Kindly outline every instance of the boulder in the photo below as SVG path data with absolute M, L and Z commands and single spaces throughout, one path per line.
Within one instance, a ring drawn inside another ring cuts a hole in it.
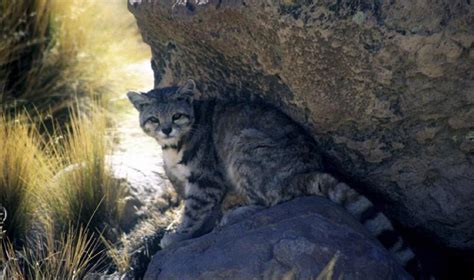
M 164 86 L 180 82 L 191 77 L 197 80 L 203 98 L 212 97 L 227 99 L 262 99 L 282 110 L 307 129 L 318 143 L 330 169 L 370 198 L 418 243 L 427 243 L 426 248 L 454 249 L 474 257 L 474 82 L 474 10 L 472 1 L 458 0 L 421 1 L 403 0 L 392 1 L 366 0 L 314 1 L 292 0 L 279 1 L 241 0 L 135 0 L 129 2 L 129 9 L 135 16 L 144 40 L 152 49 L 155 86 Z
M 212 232 L 199 238 L 184 241 L 157 253 L 152 259 L 144 279 L 315 279 L 333 259 L 335 265 L 330 269 L 334 279 L 373 279 L 412 279 L 409 275 L 402 269 L 385 249 L 355 220 L 340 207 L 326 199 L 318 197 L 304 197 L 263 210 L 246 219 L 217 228 Z

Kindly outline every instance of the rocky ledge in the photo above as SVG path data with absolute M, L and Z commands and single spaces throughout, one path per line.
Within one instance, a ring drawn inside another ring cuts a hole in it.
M 217 228 L 212 232 L 199 238 L 182 242 L 157 253 L 150 264 L 144 279 L 280 279 L 317 279 L 318 275 L 332 273 L 332 279 L 366 279 L 412 279 L 409 275 L 402 269 L 385 249 L 355 220 L 337 205 L 323 198 L 315 197 L 307 197 L 293 200 L 259 212 L 248 218 Z M 331 270 L 331 259 L 334 264 Z

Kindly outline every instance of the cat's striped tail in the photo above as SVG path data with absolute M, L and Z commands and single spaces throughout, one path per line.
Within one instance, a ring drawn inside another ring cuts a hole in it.
M 299 178 L 297 183 L 301 191 L 307 195 L 321 195 L 342 206 L 365 226 L 382 244 L 388 250 L 389 250 L 399 263 L 403 266 L 411 273 L 418 274 L 420 267 L 414 253 L 401 237 L 395 230 L 391 222 L 383 213 L 379 212 L 369 200 L 344 183 L 339 181 L 329 174 L 323 173 L 311 173 Z

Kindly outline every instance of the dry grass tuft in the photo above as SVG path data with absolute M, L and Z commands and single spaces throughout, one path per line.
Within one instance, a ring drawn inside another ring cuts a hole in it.
M 106 155 L 111 153 L 112 144 L 106 134 L 108 125 L 105 113 L 96 108 L 90 116 L 80 116 L 76 113 L 72 113 L 71 124 L 67 129 L 64 144 L 56 153 L 64 163 L 65 169 L 56 175 L 53 187 L 58 193 L 50 204 L 54 208 L 53 212 L 57 214 L 56 219 L 63 225 L 70 223 L 74 225 L 86 226 L 91 229 L 101 232 L 108 228 L 117 228 L 121 215 L 125 193 L 122 185 L 112 177 L 110 169 L 106 161 Z
M 82 270 L 94 270 L 105 255 L 99 236 L 103 234 L 110 239 L 117 239 L 120 232 L 118 225 L 123 204 L 124 190 L 112 177 L 104 158 L 110 152 L 111 146 L 106 135 L 107 121 L 105 114 L 98 109 L 94 109 L 91 115 L 80 116 L 77 112 L 71 114 L 72 120 L 70 127 L 62 134 L 41 138 L 34 125 L 25 123 L 28 118 L 20 115 L 16 119 L 0 115 L 0 144 L 3 148 L 0 152 L 0 203 L 7 211 L 8 215 L 2 230 L 6 231 L 5 240 L 11 240 L 0 254 L 0 267 L 6 267 L 11 277 L 23 279 L 77 279 Z
M 25 239 L 28 228 L 31 226 L 35 209 L 40 205 L 36 195 L 37 190 L 43 189 L 49 177 L 51 177 L 50 164 L 45 154 L 40 148 L 41 144 L 41 139 L 34 128 L 25 122 L 25 117 L 21 115 L 17 117 L 11 118 L 4 115 L 0 115 L 0 156 L 0 203 L 7 211 L 8 217 L 3 226 L 7 237 L 14 242 L 21 242 Z
M 22 250 L 16 251 L 11 243 L 7 242 L 3 242 L 4 245 L 0 244 L 0 263 L 3 263 L 5 274 L 5 279 L 83 279 L 86 274 L 96 270 L 103 264 L 103 260 L 99 246 L 99 241 L 96 236 L 81 228 L 78 230 L 71 229 L 58 237 L 53 228 L 49 228 L 43 236 L 28 247 L 24 246 Z

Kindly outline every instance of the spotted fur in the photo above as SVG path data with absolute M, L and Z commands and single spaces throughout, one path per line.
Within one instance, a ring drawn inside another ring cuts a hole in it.
M 387 217 L 375 209 L 370 201 L 342 182 L 325 172 L 314 140 L 298 125 L 283 113 L 266 104 L 254 103 L 226 103 L 213 100 L 203 101 L 193 101 L 195 86 L 194 81 L 188 81 L 184 86 L 159 89 L 155 89 L 145 94 L 128 93 L 130 100 L 140 112 L 140 124 L 145 132 L 156 139 L 162 147 L 166 172 L 176 188 L 185 201 L 185 208 L 182 222 L 175 233 L 167 234 L 163 239 L 161 245 L 165 247 L 181 240 L 188 239 L 202 233 L 205 226 L 211 224 L 225 195 L 230 192 L 238 192 L 244 194 L 251 204 L 268 207 L 304 195 L 317 195 L 324 196 L 341 205 L 356 218 L 393 253 L 402 265 L 406 265 L 414 258 L 414 254 L 395 231 Z M 178 124 L 172 119 L 176 113 L 186 116 L 187 120 Z M 171 127 L 170 137 L 166 137 L 162 130 Z

